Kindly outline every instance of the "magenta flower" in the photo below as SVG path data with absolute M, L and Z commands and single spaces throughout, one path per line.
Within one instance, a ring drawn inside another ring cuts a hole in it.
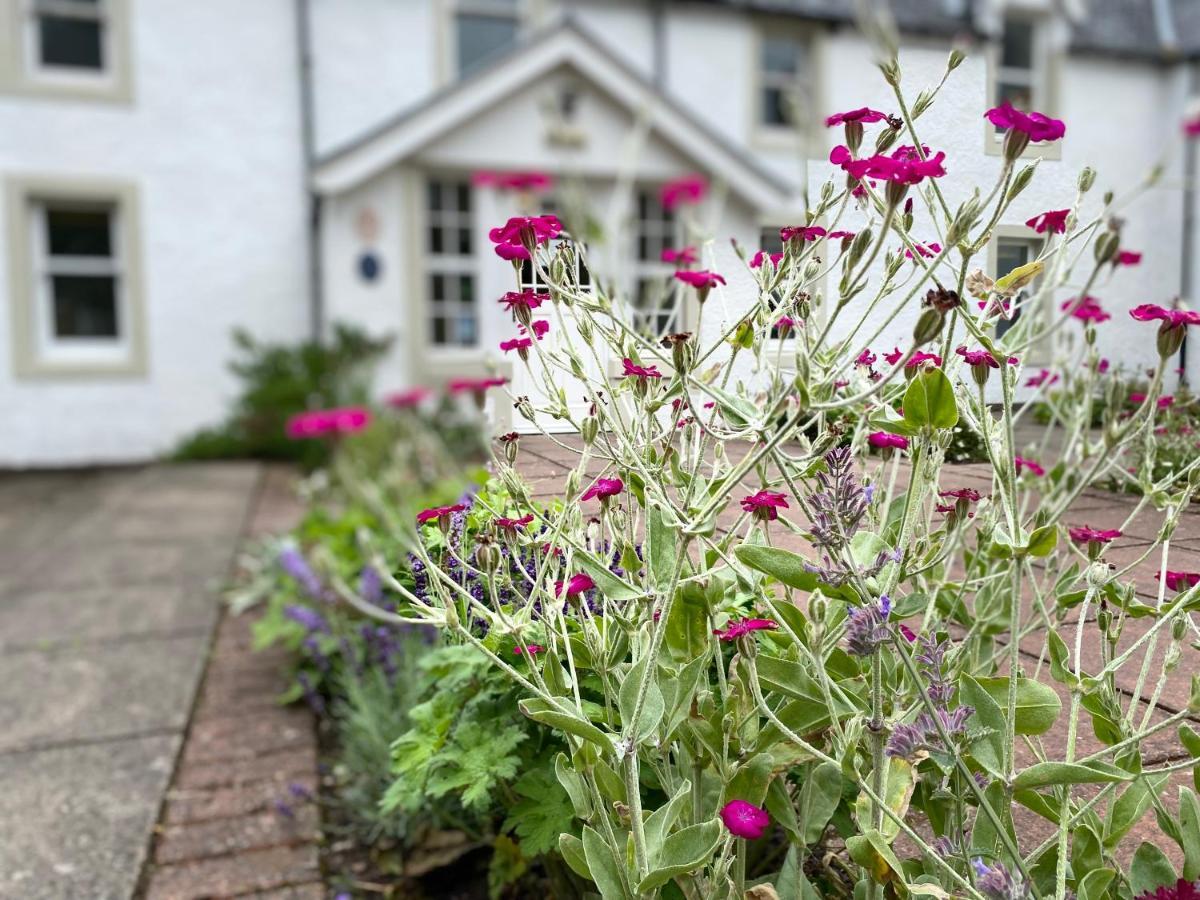
M 908 439 L 904 436 L 892 434 L 887 432 L 880 431 L 872 433 L 868 436 L 868 442 L 873 447 L 881 449 L 907 449 L 909 445 Z
M 1169 590 L 1179 592 L 1186 590 L 1200 582 L 1200 573 L 1193 573 L 1167 570 L 1166 575 L 1166 585 Z M 1155 573 L 1155 580 L 1161 580 L 1161 573 Z
M 761 521 L 777 521 L 779 508 L 790 508 L 785 495 L 787 494 L 766 490 L 761 490 L 753 494 L 742 498 L 740 502 L 742 509 Z
M 819 226 L 786 226 L 780 229 L 780 238 L 785 244 L 794 239 L 800 241 L 813 241 L 825 236 L 827 232 L 824 228 Z
M 466 378 L 454 379 L 447 383 L 447 389 L 450 394 L 455 395 L 465 393 L 474 393 L 480 395 L 489 388 L 501 386 L 505 384 L 507 380 L 501 376 L 477 379 Z
M 1087 526 L 1069 528 L 1069 535 L 1072 541 L 1078 544 L 1097 543 L 1108 543 L 1122 536 L 1122 531 L 1115 529 L 1097 529 Z
M 851 240 L 856 236 L 855 232 L 844 230 L 838 230 L 828 234 L 827 236 L 829 240 Z
M 998 370 L 1001 366 L 991 352 L 984 349 L 967 350 L 965 346 L 961 346 L 956 349 L 956 353 L 964 358 L 967 363 L 972 366 L 984 366 Z M 1010 365 L 1018 364 L 1018 359 L 1010 355 L 1005 361 Z
M 1027 380 L 1026 385 L 1032 387 L 1039 387 L 1045 385 L 1051 385 L 1055 383 L 1059 380 L 1059 375 L 1053 374 L 1050 370 L 1042 368 L 1038 374 L 1032 376 Z
M 720 811 L 720 816 L 727 829 L 737 837 L 748 840 L 755 840 L 761 837 L 765 832 L 770 823 L 770 817 L 766 811 L 744 800 L 736 799 L 727 803 Z
M 942 251 L 941 245 L 936 242 L 931 242 L 927 244 L 914 243 L 913 247 L 922 258 L 932 258 Z M 904 256 L 909 259 L 914 259 L 913 253 L 911 249 L 904 249 Z
M 530 248 L 546 243 L 560 234 L 562 230 L 562 224 L 554 214 L 530 217 L 511 217 L 505 225 L 489 230 L 489 239 L 497 245 L 495 251 L 500 257 L 510 260 L 530 260 Z
M 457 512 L 462 512 L 467 508 L 462 504 L 455 504 L 453 505 L 443 506 L 426 509 L 418 513 L 416 519 L 417 523 L 422 525 L 431 522 L 439 522 L 448 521 L 451 515 Z
M 1070 209 L 1062 209 L 1043 212 L 1025 222 L 1026 226 L 1040 234 L 1049 231 L 1055 234 L 1061 234 L 1065 232 L 1067 219 L 1070 214 Z
M 905 369 L 914 369 L 926 362 L 932 362 L 934 366 L 940 367 L 942 363 L 942 359 L 939 354 L 920 351 L 916 351 L 905 364 Z
M 1065 125 L 1062 121 L 1054 119 L 1037 112 L 1024 113 L 1016 109 L 1007 101 L 1000 106 L 989 110 L 985 113 L 985 118 L 998 128 L 1011 129 L 1026 134 L 1031 142 L 1036 143 L 1061 139 L 1065 134 Z
M 893 351 L 883 353 L 883 356 L 885 360 L 889 365 L 894 366 L 900 361 L 904 354 L 897 346 Z
M 474 185 L 484 187 L 494 187 L 500 190 L 508 190 L 538 192 L 548 191 L 553 187 L 554 181 L 553 177 L 547 173 L 534 171 L 522 172 L 479 171 L 472 174 L 471 180 Z
M 349 434 L 363 430 L 371 421 L 370 411 L 362 407 L 347 407 L 299 413 L 289 418 L 286 424 L 286 435 L 292 439 L 303 439 L 335 434 Z
M 602 500 L 606 500 L 621 493 L 624 487 L 623 481 L 619 478 L 598 478 L 581 497 L 581 501 L 586 501 L 594 498 Z
M 1174 396 L 1170 395 L 1163 395 L 1158 398 L 1156 402 L 1157 408 L 1161 410 L 1170 408 L 1174 404 L 1175 400 Z M 1145 402 L 1147 398 L 1146 394 L 1138 392 L 1131 392 L 1128 398 L 1130 404 L 1139 405 Z
M 902 636 L 910 643 L 915 643 L 918 637 L 917 633 L 913 631 L 910 627 L 902 623 L 897 627 Z
M 1102 374 L 1107 373 L 1110 367 L 1110 362 L 1106 357 L 1099 360 L 1097 367 L 1097 373 Z
M 517 645 L 513 650 L 514 655 L 527 655 L 531 657 L 546 650 L 543 646 L 536 644 L 528 644 L 523 646 Z
M 1015 455 L 1014 459 L 1016 471 L 1019 476 L 1025 470 L 1038 477 L 1045 476 L 1045 468 L 1036 462 L 1030 459 Z
M 847 147 L 840 145 L 832 150 L 828 161 L 840 167 L 852 177 L 860 180 L 873 178 L 898 184 L 914 185 L 926 178 L 939 177 L 946 175 L 944 167 L 945 153 L 940 151 L 934 156 L 929 156 L 927 151 L 924 160 L 911 145 L 900 147 L 889 156 L 880 154 L 865 158 L 855 159 Z
M 1136 896 L 1133 900 L 1200 900 L 1200 887 L 1197 883 L 1180 877 L 1174 885 L 1163 885 L 1152 891 L 1146 891 Z
M 534 518 L 533 514 L 529 514 L 519 518 L 498 517 L 494 521 L 494 525 L 498 528 L 511 534 L 515 534 L 517 530 L 522 529 L 533 522 Z
M 623 373 L 625 377 L 635 377 L 642 381 L 652 378 L 657 379 L 663 376 L 657 369 L 656 365 L 644 366 L 636 364 L 628 357 L 623 360 Z
M 547 334 L 550 329 L 550 324 L 548 320 L 535 320 L 531 322 L 529 329 L 537 340 L 541 340 Z M 521 330 L 525 331 L 524 326 L 521 326 Z
M 661 187 L 659 195 L 662 206 L 668 210 L 672 210 L 683 204 L 697 204 L 702 200 L 707 191 L 707 180 L 699 174 L 690 174 L 666 183 Z
M 965 500 L 969 502 L 977 502 L 981 499 L 981 495 L 977 490 L 969 488 L 959 488 L 950 490 L 939 491 L 938 496 Z
M 755 631 L 762 630 L 773 630 L 778 627 L 777 623 L 770 619 L 752 618 L 751 619 L 731 620 L 724 630 L 714 630 L 713 634 L 720 640 L 726 642 L 732 642 Z
M 1101 323 L 1110 319 L 1111 315 L 1102 309 L 1097 298 L 1086 294 L 1083 298 L 1072 298 L 1064 302 L 1060 308 L 1065 311 L 1071 309 L 1071 316 L 1081 321 Z
M 1113 259 L 1113 266 L 1134 266 L 1140 264 L 1143 253 L 1125 250 L 1120 250 Z
M 1178 309 L 1169 309 L 1153 304 L 1142 304 L 1130 311 L 1130 316 L 1139 321 L 1145 321 L 1162 320 L 1164 328 L 1181 328 L 1191 325 L 1200 324 L 1200 312 Z
M 877 360 L 877 356 L 871 352 L 869 348 L 865 348 L 855 360 L 855 365 L 869 368 L 875 364 Z
M 795 329 L 797 322 L 791 317 L 787 315 L 783 315 L 776 320 L 774 324 L 774 328 L 781 332 L 781 336 L 786 336 L 786 334 Z
M 385 401 L 388 406 L 397 409 L 406 409 L 418 407 L 432 392 L 428 387 L 417 386 L 408 389 L 390 394 Z
M 774 268 L 778 266 L 784 255 L 783 253 L 776 253 L 768 254 L 763 250 L 758 250 L 751 259 L 748 266 L 755 269 L 760 268 L 763 264 L 764 260 L 769 258 Z
M 596 587 L 592 578 L 585 573 L 580 573 L 570 577 L 565 584 L 561 581 L 555 582 L 555 596 L 563 596 L 564 590 L 567 597 L 575 596 Z
M 526 289 L 519 292 L 508 292 L 501 297 L 499 301 L 507 312 L 530 311 L 539 307 L 551 299 L 548 293 L 538 293 L 531 289 Z
M 825 121 L 826 127 L 833 127 L 840 124 L 853 123 L 870 124 L 888 119 L 888 114 L 865 107 L 841 113 L 836 113 L 827 117 Z
M 674 273 L 675 279 L 690 285 L 698 290 L 707 292 L 718 284 L 725 285 L 726 281 L 721 275 L 707 270 L 679 270 Z
M 661 252 L 660 258 L 662 262 L 675 264 L 680 268 L 687 268 L 696 263 L 698 258 L 696 247 L 688 246 L 681 249 L 664 248 Z
M 524 351 L 526 351 L 531 347 L 533 342 L 531 338 L 525 337 L 520 337 L 506 340 L 499 343 L 499 348 L 502 352 L 507 353 L 516 350 L 524 356 Z

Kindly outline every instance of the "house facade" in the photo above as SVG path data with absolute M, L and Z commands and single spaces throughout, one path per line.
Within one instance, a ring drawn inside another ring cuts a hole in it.
M 499 370 L 514 379 L 514 393 L 537 393 L 496 349 L 513 327 L 495 298 L 537 280 L 495 257 L 486 232 L 512 214 L 557 211 L 587 246 L 587 277 L 622 295 L 647 326 L 689 327 L 696 313 L 674 295 L 660 250 L 692 242 L 730 285 L 709 301 L 704 327 L 715 327 L 754 300 L 755 288 L 729 239 L 752 252 L 778 241 L 778 227 L 803 221 L 807 198 L 829 175 L 828 152 L 842 134 L 822 127 L 826 114 L 865 105 L 890 111 L 894 104 L 844 0 L 207 0 L 0 0 L 0 170 L 5 192 L 0 306 L 0 466 L 57 465 L 146 459 L 167 450 L 183 433 L 221 419 L 237 386 L 226 369 L 234 326 L 271 340 L 299 340 L 346 320 L 397 339 L 378 376 L 380 391 Z M 896 0 L 904 83 L 908 97 L 942 78 L 951 45 L 968 54 L 921 123 L 924 138 L 948 155 L 947 200 L 953 207 L 975 186 L 990 188 L 1000 169 L 999 140 L 981 114 L 1004 97 L 1066 120 L 1067 138 L 1043 153 L 1034 187 L 1016 200 L 990 250 L 990 265 L 1002 273 L 1037 253 L 1041 239 L 1021 223 L 1037 213 L 1074 203 L 1078 170 L 1089 164 L 1100 174 L 1082 210 L 1095 212 L 1106 189 L 1124 197 L 1157 164 L 1159 180 L 1123 206 L 1122 246 L 1143 253 L 1141 266 L 1117 270 L 1094 290 L 1115 317 L 1102 332 L 1103 353 L 1132 368 L 1155 362 L 1153 340 L 1124 313 L 1135 304 L 1192 296 L 1194 151 L 1178 139 L 1193 87 L 1200 17 L 1174 0 L 1026 0 Z M 663 208 L 658 187 L 693 172 L 711 184 L 704 203 L 684 211 Z M 479 174 L 542 171 L 555 177 L 550 191 L 513 190 Z M 909 342 L 915 310 L 900 315 L 881 338 L 880 350 Z M 512 414 L 497 402 L 498 426 Z

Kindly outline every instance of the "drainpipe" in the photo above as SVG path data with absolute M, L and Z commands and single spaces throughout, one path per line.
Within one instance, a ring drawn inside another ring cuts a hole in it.
M 1183 213 L 1181 227 L 1181 292 L 1185 301 L 1191 303 L 1194 297 L 1195 268 L 1193 258 L 1195 235 L 1195 208 L 1196 198 L 1195 183 L 1198 165 L 1196 140 L 1185 140 L 1184 145 L 1184 172 Z M 1200 91 L 1200 63 L 1193 61 L 1188 64 L 1188 98 L 1195 98 Z M 1179 351 L 1180 383 L 1186 385 L 1188 381 L 1187 355 L 1188 342 L 1185 328 L 1185 335 Z
M 666 55 L 666 26 L 665 17 L 668 0 L 653 0 L 651 11 L 653 42 L 653 82 L 660 91 L 665 89 L 667 78 Z
M 312 188 L 311 181 L 316 159 L 316 122 L 313 83 L 313 62 L 310 0 L 295 0 L 295 13 L 302 149 L 304 166 L 303 179 L 306 213 L 306 251 L 308 259 L 308 289 L 310 338 L 321 343 L 324 334 L 325 316 L 322 275 L 322 263 L 320 255 L 321 199 Z

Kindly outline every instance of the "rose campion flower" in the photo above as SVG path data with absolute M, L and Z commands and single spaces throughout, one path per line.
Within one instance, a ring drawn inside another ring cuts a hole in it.
M 1161 322 L 1157 335 L 1157 350 L 1163 359 L 1173 356 L 1181 347 L 1187 326 L 1200 324 L 1200 312 L 1181 309 L 1168 309 L 1155 304 L 1142 304 L 1130 311 L 1131 317 L 1138 321 L 1148 322 L 1157 320 Z
M 868 441 L 871 446 L 881 449 L 907 449 L 909 445 L 908 439 L 904 436 L 892 434 L 887 432 L 880 431 L 872 433 L 868 436 Z
M 537 340 L 543 339 L 550 329 L 550 322 L 547 320 L 535 320 L 530 323 L 529 329 Z M 524 326 L 521 326 L 522 331 L 525 331 Z
M 528 644 L 523 646 L 517 645 L 513 650 L 513 655 L 526 655 L 532 657 L 539 653 L 544 652 L 545 648 L 541 645 L 537 644 Z
M 939 491 L 938 496 L 965 500 L 969 502 L 978 502 L 982 496 L 977 490 L 969 488 L 958 488 L 947 490 Z
M 568 598 L 582 593 L 595 588 L 595 584 L 592 578 L 585 573 L 579 573 L 570 577 L 565 583 L 561 581 L 555 582 L 555 595 L 560 596 L 565 593 Z
M 837 125 L 853 122 L 864 124 L 870 124 L 889 119 L 888 114 L 865 107 L 841 113 L 836 113 L 829 116 L 825 119 L 825 127 L 833 127 Z
M 830 240 L 837 240 L 850 241 L 856 236 L 856 232 L 844 230 L 837 230 L 829 233 L 826 237 Z
M 286 424 L 286 433 L 289 438 L 302 439 L 334 434 L 348 434 L 360 431 L 367 427 L 372 419 L 370 411 L 362 407 L 346 407 L 299 413 L 289 418 Z
M 940 367 L 942 363 L 942 358 L 937 353 L 929 353 L 922 351 L 916 351 L 909 359 L 905 366 L 906 369 L 914 369 L 926 362 L 932 362 L 934 366 Z
M 1072 298 L 1064 302 L 1060 308 L 1064 311 L 1069 310 L 1072 317 L 1085 322 L 1101 323 L 1110 319 L 1111 315 L 1102 309 L 1097 298 L 1086 294 L 1083 298 Z
M 941 245 L 936 242 L 931 242 L 927 244 L 914 243 L 913 247 L 922 258 L 932 258 L 942 251 Z M 912 249 L 904 249 L 904 256 L 909 259 L 914 259 L 914 257 Z
M 669 248 L 664 248 L 661 252 L 660 257 L 662 262 L 675 264 L 680 268 L 687 268 L 696 263 L 698 258 L 696 247 L 688 246 L 677 250 Z
M 1070 209 L 1046 211 L 1035 216 L 1026 221 L 1025 225 L 1039 234 L 1048 232 L 1055 234 L 1065 233 L 1067 220 L 1070 214 Z
M 502 386 L 507 383 L 507 379 L 501 377 L 473 378 L 454 379 L 447 383 L 446 390 L 453 396 L 469 393 L 473 396 L 477 404 L 482 407 L 486 392 L 489 388 Z
M 1122 536 L 1122 531 L 1115 529 L 1096 529 L 1088 526 L 1069 527 L 1069 535 L 1072 541 L 1078 544 L 1093 542 L 1107 543 Z
M 644 382 L 648 379 L 658 379 L 663 376 L 657 369 L 656 365 L 644 366 L 636 364 L 628 357 L 623 360 L 623 373 L 625 377 L 634 377 Z
M 1007 101 L 1000 106 L 986 111 L 985 116 L 994 126 L 1020 132 L 1028 136 L 1028 141 L 1036 143 L 1058 140 L 1065 136 L 1065 124 L 1060 120 L 1054 119 L 1037 112 L 1024 113 L 1016 109 Z
M 1017 474 L 1019 475 L 1026 470 L 1037 477 L 1041 477 L 1045 475 L 1045 468 L 1035 461 L 1018 455 L 1014 457 L 1014 460 Z
M 737 837 L 748 840 L 755 840 L 762 837 L 770 823 L 770 817 L 766 811 L 744 800 L 736 799 L 727 803 L 720 811 L 720 816 L 727 829 Z
M 765 490 L 761 490 L 753 494 L 743 498 L 740 502 L 742 509 L 761 521 L 777 521 L 779 508 L 790 508 L 784 493 Z
M 527 338 L 515 338 L 499 342 L 499 348 L 502 352 L 507 353 L 516 350 L 524 358 L 528 349 L 532 346 L 533 339 Z
M 1200 900 L 1200 884 L 1182 877 L 1172 885 L 1162 885 L 1151 891 L 1146 891 L 1136 896 L 1133 900 Z
M 1140 264 L 1143 253 L 1125 250 L 1120 250 L 1113 258 L 1113 267 L 1124 266 L 1131 267 Z
M 723 285 L 727 283 L 722 275 L 706 270 L 679 270 L 674 273 L 674 278 L 695 288 L 699 291 L 706 292 L 719 284 Z
M 511 291 L 504 294 L 499 301 L 507 312 L 530 311 L 539 307 L 550 300 L 549 294 L 536 292 L 532 289 L 526 289 L 519 292 Z
M 1107 373 L 1110 367 L 1110 362 L 1106 357 L 1099 360 L 1097 367 L 1097 372 L 1101 374 Z
M 1185 119 L 1181 126 L 1184 134 L 1189 137 L 1193 137 L 1200 136 L 1200 113 Z
M 467 508 L 463 503 L 444 506 L 428 508 L 418 513 L 416 519 L 417 523 L 422 525 L 431 522 L 448 522 L 450 516 L 457 512 L 462 512 Z
M 1046 369 L 1041 369 L 1039 373 L 1030 377 L 1026 382 L 1027 386 L 1034 387 L 1049 386 L 1059 381 L 1059 376 Z
M 511 217 L 505 225 L 489 230 L 489 239 L 496 245 L 495 252 L 500 257 L 509 260 L 530 260 L 530 247 L 541 245 L 558 236 L 562 230 L 562 224 L 556 216 L 552 215 Z
M 472 174 L 471 178 L 472 184 L 482 187 L 493 187 L 502 191 L 508 190 L 534 192 L 543 192 L 551 190 L 555 181 L 550 174 L 536 171 L 520 172 L 479 171 Z
M 780 238 L 785 244 L 793 240 L 802 241 L 813 241 L 826 236 L 826 230 L 820 226 L 786 226 L 780 229 Z
M 796 320 L 789 316 L 783 315 L 776 320 L 773 327 L 778 330 L 782 337 L 786 337 L 787 333 L 795 329 L 797 324 Z
M 773 267 L 777 268 L 784 255 L 783 253 L 776 253 L 768 254 L 763 250 L 757 251 L 748 264 L 750 268 L 756 269 L 761 267 L 766 259 L 769 259 Z
M 410 409 L 418 406 L 433 393 L 428 387 L 418 386 L 390 394 L 385 401 L 388 406 L 397 409 Z
M 598 478 L 581 497 L 581 501 L 586 501 L 592 499 L 606 500 L 621 493 L 624 488 L 624 482 L 619 478 Z
M 707 191 L 707 180 L 699 174 L 690 174 L 663 184 L 659 194 L 660 201 L 665 209 L 672 210 L 683 204 L 693 205 L 697 204 L 703 199 Z
M 507 533 L 514 534 L 519 530 L 532 523 L 535 519 L 532 513 L 519 518 L 499 517 L 494 520 L 494 525 L 499 529 Z
M 985 349 L 967 350 L 965 346 L 961 346 L 956 349 L 956 353 L 964 358 L 967 363 L 972 366 L 983 366 L 994 369 L 998 369 L 1002 366 L 991 353 Z M 1018 360 L 1015 356 L 1008 356 L 1006 362 L 1010 365 L 1017 364 Z
M 739 620 L 731 620 L 723 630 L 714 630 L 713 634 L 721 641 L 729 643 L 748 635 L 755 631 L 764 630 L 775 630 L 779 625 L 771 619 L 751 618 Z
M 855 360 L 855 365 L 869 368 L 874 365 L 878 357 L 867 348 L 863 350 Z
M 944 166 L 945 154 L 940 151 L 935 156 L 930 156 L 927 148 L 923 148 L 925 158 L 912 146 L 902 146 L 890 155 L 877 154 L 870 157 L 858 159 L 854 158 L 849 148 L 840 144 L 832 150 L 828 161 L 840 167 L 856 180 L 876 179 L 902 185 L 916 185 L 926 178 L 942 177 L 946 174 Z
M 1167 570 L 1166 575 L 1166 583 L 1167 589 L 1177 592 L 1182 592 L 1195 585 L 1200 583 L 1200 573 L 1194 573 Z M 1155 573 L 1155 580 L 1161 580 L 1161 573 Z
M 903 352 L 897 347 L 891 351 L 883 354 L 885 361 L 890 365 L 895 366 L 903 356 Z

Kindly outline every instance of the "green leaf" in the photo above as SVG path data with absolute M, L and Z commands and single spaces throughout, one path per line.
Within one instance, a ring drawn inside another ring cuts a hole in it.
M 1143 842 L 1134 854 L 1129 873 L 1131 892 L 1136 897 L 1146 893 L 1152 893 L 1160 886 L 1172 886 L 1178 881 L 1173 866 L 1161 849 L 1148 842 Z
M 543 855 L 558 845 L 560 835 L 570 829 L 574 823 L 575 810 L 571 801 L 545 767 L 532 767 L 511 786 L 520 798 L 509 806 L 509 813 L 504 822 L 504 829 L 514 831 L 519 838 L 522 855 L 530 859 Z M 565 754 L 558 755 L 565 760 Z
M 631 734 L 639 742 L 653 733 L 665 713 L 665 700 L 657 682 L 657 670 L 646 672 L 650 656 L 645 656 L 630 668 L 620 686 L 618 698 L 618 704 L 624 731 Z M 638 696 L 643 680 L 648 680 L 648 684 L 637 724 L 632 721 Z
M 1179 789 L 1179 827 L 1184 858 L 1182 877 L 1190 881 L 1195 881 L 1200 875 L 1200 803 L 1195 792 L 1182 785 Z
M 1178 733 L 1180 740 L 1190 757 L 1194 759 L 1200 758 L 1200 735 L 1190 726 L 1185 723 L 1179 726 Z M 1197 790 L 1200 790 L 1200 766 L 1194 766 L 1193 771 L 1193 782 Z
M 1141 776 L 1127 787 L 1112 806 L 1112 812 L 1107 822 L 1103 842 L 1108 849 L 1115 849 L 1130 830 L 1138 823 L 1160 793 L 1167 782 L 1169 775 Z
M 644 830 L 646 841 L 647 858 L 652 861 L 658 859 L 665 839 L 679 817 L 690 804 L 691 782 L 685 779 L 669 802 L 650 814 L 645 821 Z
M 934 368 L 920 372 L 912 378 L 905 392 L 903 400 L 904 418 L 911 424 L 919 427 L 950 428 L 957 424 L 959 417 L 952 384 L 941 369 Z
M 1051 630 L 1047 634 L 1048 646 L 1051 660 L 1051 677 L 1069 687 L 1077 686 L 1078 680 L 1069 667 L 1069 652 L 1064 641 L 1055 631 Z
M 1078 884 L 1076 892 L 1079 900 L 1101 900 L 1116 875 L 1114 870 L 1106 868 L 1097 868 L 1087 873 Z
M 875 413 L 868 417 L 868 424 L 872 429 L 909 437 L 914 436 L 919 433 L 919 427 L 911 423 L 898 414 L 890 407 L 884 407 L 882 412 Z
M 960 702 L 975 709 L 972 730 L 977 732 L 970 745 L 971 752 L 977 762 L 995 777 L 1003 777 L 1005 716 L 997 700 L 975 679 L 965 673 L 960 677 L 959 688 Z
M 606 752 L 611 751 L 613 746 L 613 739 L 594 724 L 573 713 L 556 706 L 552 706 L 546 701 L 540 698 L 528 698 L 520 700 L 518 705 L 522 713 L 530 719 L 575 736 L 594 742 Z
M 1031 535 L 1027 549 L 1028 554 L 1035 557 L 1044 557 L 1050 555 L 1057 546 L 1058 534 L 1058 527 L 1052 524 L 1036 528 Z
M 588 866 L 582 841 L 570 833 L 563 833 L 559 839 L 559 851 L 568 865 L 575 873 L 589 881 L 593 880 Z
M 555 774 L 558 781 L 570 798 L 576 816 L 584 821 L 591 817 L 592 810 L 589 791 L 583 777 L 570 766 L 570 762 L 565 753 L 559 752 L 555 758 Z
M 1113 783 L 1131 780 L 1133 776 L 1129 773 L 1098 763 L 1089 764 L 1058 762 L 1045 762 L 1034 764 L 1017 774 L 1013 781 L 1013 790 L 1022 790 L 1054 785 L 1098 783 Z
M 1032 679 L 1021 677 L 1017 683 L 1016 733 L 1032 735 L 1043 734 L 1051 728 L 1061 712 L 1061 701 L 1057 693 L 1049 686 Z M 977 678 L 978 683 L 996 702 L 1003 712 L 1007 710 L 1009 678 L 1005 676 Z
M 884 798 L 886 807 L 902 819 L 906 814 L 916 782 L 916 772 L 907 760 L 897 757 L 887 757 L 885 764 L 887 768 Z M 872 802 L 864 792 L 859 794 L 856 804 L 856 814 L 861 827 L 870 824 Z M 900 825 L 890 817 L 885 815 L 881 833 L 889 844 L 899 835 Z
M 756 806 L 761 806 L 773 773 L 774 759 L 770 753 L 758 753 L 739 765 L 725 788 L 724 797 L 725 802 L 736 799 L 744 800 Z
M 877 534 L 867 531 L 860 531 L 851 538 L 849 548 L 851 557 L 855 564 L 862 568 L 873 567 L 880 554 L 891 550 L 886 542 Z
M 598 590 L 608 599 L 620 602 L 626 602 L 642 596 L 642 592 L 637 588 L 627 584 L 613 574 L 607 566 L 593 558 L 589 553 L 576 552 L 573 557 L 576 562 L 593 580 Z
M 710 644 L 710 635 L 708 609 L 703 592 L 694 582 L 677 591 L 665 624 L 664 642 L 673 660 L 690 661 L 707 654 Z
M 870 830 L 862 834 L 847 838 L 845 843 L 852 860 L 865 868 L 875 880 L 882 883 L 895 880 L 903 885 L 903 868 L 882 834 L 875 830 Z
M 721 841 L 721 824 L 717 818 L 707 822 L 685 828 L 667 837 L 663 843 L 657 866 L 637 885 L 638 894 L 653 890 L 665 884 L 678 875 L 685 874 L 703 866 L 711 860 Z
M 800 819 L 804 827 L 803 839 L 806 844 L 814 844 L 820 839 L 840 802 L 842 794 L 842 777 L 840 767 L 832 762 L 822 762 L 814 767 L 805 780 L 801 790 L 799 802 Z
M 653 583 L 661 588 L 667 586 L 670 581 L 676 559 L 676 549 L 675 532 L 665 524 L 662 511 L 657 505 L 651 505 L 647 512 L 647 562 Z
M 804 569 L 806 561 L 804 557 L 784 549 L 748 543 L 744 543 L 735 548 L 734 552 L 739 561 L 751 568 L 769 575 L 787 586 L 803 591 L 810 592 L 816 588 L 818 583 L 816 575 Z
M 594 828 L 584 825 L 582 843 L 587 867 L 594 883 L 599 890 L 603 900 L 625 900 L 629 896 L 622 883 L 619 865 L 618 856 Z

